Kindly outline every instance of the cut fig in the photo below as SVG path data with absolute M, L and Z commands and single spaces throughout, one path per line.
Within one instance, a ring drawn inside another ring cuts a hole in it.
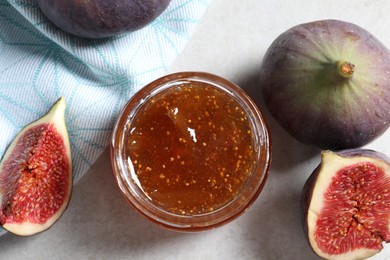
M 356 25 L 346 22 L 335 20 L 322 20 L 299 25 L 291 28 L 277 37 L 268 49 L 264 57 L 261 69 L 260 83 L 265 104 L 278 123 L 290 134 L 300 142 L 316 146 L 321 149 L 340 150 L 360 147 L 372 141 L 385 132 L 390 125 L 390 52 L 382 43 L 366 30 Z
M 372 150 L 362 149 L 351 149 L 338 152 L 323 151 L 320 165 L 314 171 L 305 184 L 302 197 L 303 226 L 309 243 L 316 254 L 325 259 L 365 259 L 378 253 L 383 247 L 383 243 L 390 243 L 390 159 L 385 155 Z
M 71 154 L 68 134 L 65 122 L 65 98 L 60 98 L 53 106 L 48 113 L 36 121 L 24 127 L 18 134 L 5 153 L 0 163 L 0 223 L 3 228 L 14 234 L 25 236 L 32 235 L 44 231 L 53 225 L 59 218 L 67 207 L 70 198 L 72 187 L 72 169 Z

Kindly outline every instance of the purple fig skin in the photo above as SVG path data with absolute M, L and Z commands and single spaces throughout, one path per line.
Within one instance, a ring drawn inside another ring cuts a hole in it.
M 308 212 L 314 189 L 320 172 L 322 168 L 322 163 L 320 163 L 313 171 L 305 183 L 302 191 L 301 202 L 300 207 L 301 205 L 301 222 L 304 233 L 307 240 L 310 245 L 308 234 L 308 224 L 307 220 Z M 346 158 L 357 157 L 365 157 L 372 158 L 377 160 L 382 161 L 389 165 L 390 165 L 390 157 L 380 152 L 374 150 L 358 148 L 353 149 L 347 149 L 338 151 L 333 153 Z M 324 152 L 329 152 L 328 150 Z
M 140 29 L 153 21 L 168 7 L 170 0 L 98 0 L 93 1 L 71 0 L 37 0 L 42 11 L 46 16 L 50 20 L 57 26 L 68 33 L 81 37 L 88 38 L 103 38 L 118 35 L 127 32 L 131 32 Z
M 264 57 L 260 74 L 260 84 L 265 104 L 277 122 L 295 138 L 302 143 L 313 145 L 323 150 L 339 150 L 360 147 L 372 141 L 386 131 L 390 125 L 390 51 L 366 30 L 356 25 L 346 22 L 335 20 L 322 20 L 299 25 L 292 28 L 283 33 L 271 44 Z M 341 69 L 344 61 L 351 65 L 347 72 Z
M 311 200 L 314 187 L 314 183 L 315 184 L 321 167 L 318 165 L 314 170 L 305 183 L 302 191 L 301 202 L 300 204 L 301 208 L 301 222 L 304 232 L 306 239 L 309 243 L 308 232 L 307 216 L 310 202 Z

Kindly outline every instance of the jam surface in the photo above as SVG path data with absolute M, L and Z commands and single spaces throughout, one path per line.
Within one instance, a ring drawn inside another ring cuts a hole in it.
M 231 95 L 220 89 L 201 82 L 185 81 L 162 91 L 153 96 L 139 108 L 132 121 L 125 126 L 125 148 L 124 152 L 128 166 L 131 170 L 132 179 L 150 200 L 156 206 L 169 212 L 182 215 L 194 215 L 207 213 L 222 207 L 232 200 L 243 188 L 255 165 L 257 154 L 253 136 L 253 129 L 245 111 L 241 106 Z

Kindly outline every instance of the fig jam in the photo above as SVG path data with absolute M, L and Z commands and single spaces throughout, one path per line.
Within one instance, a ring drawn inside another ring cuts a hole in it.
M 148 219 L 166 228 L 182 231 L 199 231 L 218 227 L 236 218 L 247 210 L 259 195 L 265 183 L 268 174 L 271 157 L 271 151 L 268 130 L 261 113 L 251 99 L 236 85 L 218 76 L 200 72 L 182 72 L 168 75 L 152 82 L 136 93 L 128 102 L 117 119 L 113 133 L 111 148 L 111 157 L 113 172 L 119 187 L 130 204 L 141 214 Z
M 240 192 L 256 163 L 256 155 L 253 137 L 253 130 L 245 112 L 236 100 L 224 91 L 201 82 L 183 82 L 158 93 L 145 104 L 139 108 L 131 123 L 126 125 L 126 137 L 125 154 L 134 180 L 147 197 L 157 206 L 176 214 L 201 214 L 220 208 L 230 201 Z

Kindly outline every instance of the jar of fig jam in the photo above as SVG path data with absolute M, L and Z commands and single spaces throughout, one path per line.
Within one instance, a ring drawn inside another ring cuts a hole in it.
M 184 231 L 199 231 L 218 227 L 236 218 L 248 209 L 260 193 L 266 181 L 269 169 L 271 157 L 270 137 L 266 124 L 261 113 L 252 100 L 236 85 L 218 76 L 201 72 L 183 72 L 165 76 L 147 85 L 133 96 L 125 106 L 118 118 L 114 128 L 111 146 L 111 153 L 113 172 L 120 189 L 130 204 L 146 218 L 166 228 Z

